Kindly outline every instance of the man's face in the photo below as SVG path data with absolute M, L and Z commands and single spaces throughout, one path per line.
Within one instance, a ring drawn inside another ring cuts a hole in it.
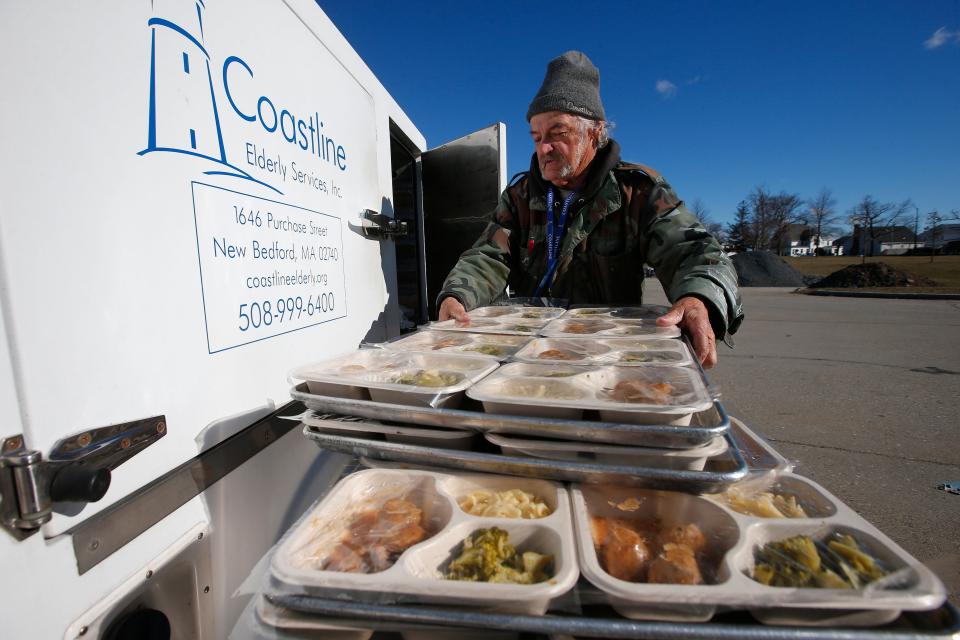
M 578 120 L 575 116 L 562 112 L 547 112 L 533 116 L 530 122 L 530 130 L 542 176 L 546 180 L 562 187 L 581 176 L 592 157 L 587 158 L 587 152 L 592 149 L 587 131 L 582 131 Z

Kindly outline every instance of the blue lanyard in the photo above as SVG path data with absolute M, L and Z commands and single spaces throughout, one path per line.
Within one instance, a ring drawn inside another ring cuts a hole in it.
M 547 286 L 557 265 L 561 246 L 561 241 L 570 206 L 578 192 L 573 191 L 564 199 L 559 220 L 555 230 L 554 219 L 554 211 L 555 193 L 552 186 L 548 188 L 546 199 L 547 213 L 546 229 L 547 251 L 547 270 L 533 297 L 539 296 L 542 290 Z

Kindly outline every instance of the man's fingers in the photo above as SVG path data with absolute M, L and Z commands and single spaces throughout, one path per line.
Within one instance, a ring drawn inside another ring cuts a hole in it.
M 706 369 L 713 368 L 717 363 L 718 359 L 718 355 L 715 340 L 713 337 L 708 337 L 708 352 L 701 362 L 702 366 Z
M 708 332 L 698 331 L 691 334 L 694 349 L 699 360 L 704 368 L 711 368 L 717 364 L 717 354 L 715 340 L 714 336 Z
M 657 318 L 656 323 L 659 326 L 674 326 L 680 323 L 683 318 L 683 310 L 678 308 L 674 308 L 663 315 Z
M 453 319 L 461 323 L 469 325 L 470 321 L 469 317 L 463 305 L 455 298 L 451 297 L 447 297 L 441 303 L 437 318 L 441 321 Z

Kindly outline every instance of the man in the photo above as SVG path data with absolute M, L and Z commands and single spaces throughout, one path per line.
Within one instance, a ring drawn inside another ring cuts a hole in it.
M 535 149 L 529 170 L 503 193 L 489 225 L 475 245 L 463 254 L 447 278 L 439 297 L 439 320 L 454 319 L 469 323 L 468 310 L 491 303 L 509 284 L 517 296 L 550 296 L 569 299 L 570 304 L 635 304 L 641 301 L 645 262 L 653 267 L 674 306 L 656 321 L 659 326 L 678 326 L 688 335 L 703 366 L 712 368 L 717 360 L 715 340 L 736 332 L 743 318 L 735 269 L 717 242 L 687 209 L 660 175 L 645 166 L 620 161 L 618 144 L 608 137 L 605 116 L 599 93 L 599 72 L 585 54 L 571 50 L 550 62 L 542 85 L 526 112 Z

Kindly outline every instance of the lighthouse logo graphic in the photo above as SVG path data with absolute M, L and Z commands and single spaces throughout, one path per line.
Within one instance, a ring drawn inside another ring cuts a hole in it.
M 225 175 L 253 181 L 280 193 L 275 187 L 259 180 L 229 162 L 224 144 L 210 66 L 210 55 L 204 44 L 204 0 L 153 0 L 154 16 L 148 22 L 151 34 L 151 66 L 147 146 L 138 155 L 156 152 L 172 152 L 204 158 L 217 164 L 216 168 L 203 172 L 207 175 Z

